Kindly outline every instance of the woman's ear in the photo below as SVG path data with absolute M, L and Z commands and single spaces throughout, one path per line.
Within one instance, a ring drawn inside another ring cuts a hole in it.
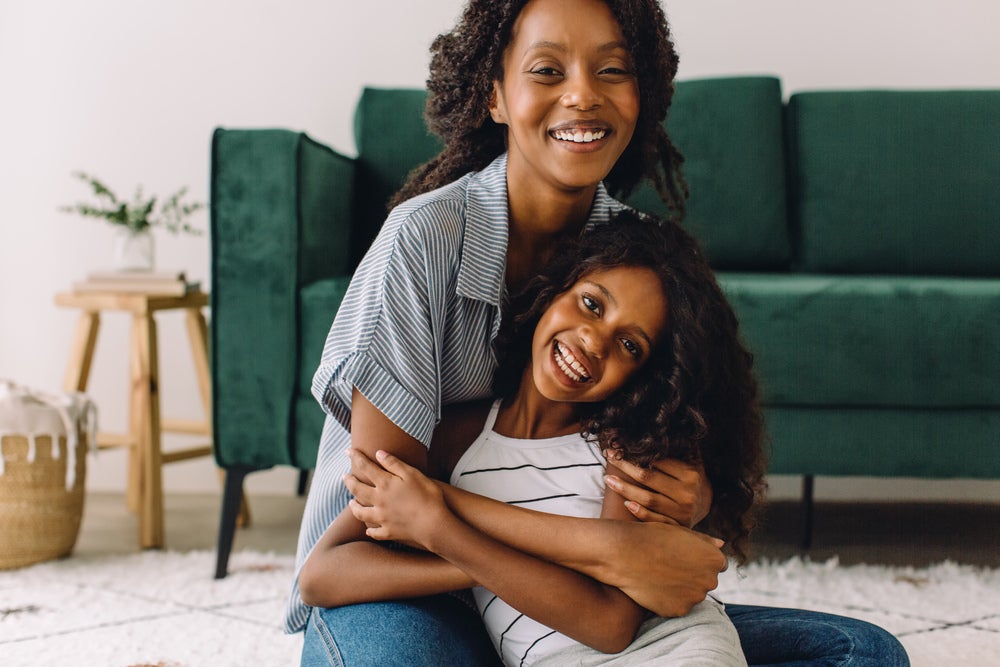
M 489 100 L 489 109 L 490 115 L 494 122 L 498 124 L 506 124 L 506 118 L 500 106 L 499 100 L 500 94 L 500 82 L 495 80 L 493 83 L 493 88 Z

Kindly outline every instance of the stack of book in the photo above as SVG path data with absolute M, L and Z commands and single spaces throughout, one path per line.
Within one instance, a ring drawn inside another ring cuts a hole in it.
M 85 280 L 74 283 L 74 291 L 79 292 L 111 292 L 134 293 L 174 296 L 182 296 L 200 289 L 200 282 L 188 280 L 184 271 L 124 271 L 99 271 L 90 273 Z

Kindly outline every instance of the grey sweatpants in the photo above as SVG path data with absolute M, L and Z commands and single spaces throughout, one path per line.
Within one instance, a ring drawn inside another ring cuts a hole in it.
M 746 662 L 736 630 L 726 614 L 722 604 L 710 597 L 697 605 L 685 616 L 677 618 L 653 618 L 642 624 L 634 641 L 621 653 L 605 654 L 581 644 L 546 656 L 533 663 L 533 667 L 631 667 L 641 665 L 662 665 L 692 667 L 746 667 Z

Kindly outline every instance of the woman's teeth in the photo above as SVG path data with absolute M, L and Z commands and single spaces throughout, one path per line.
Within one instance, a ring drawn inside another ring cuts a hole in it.
M 571 141 L 577 143 L 589 143 L 603 138 L 607 134 L 607 130 L 585 131 L 580 131 L 558 130 L 553 132 L 553 135 L 556 139 L 564 141 Z
M 553 356 L 557 365 L 563 372 L 568 377 L 576 382 L 587 382 L 590 378 L 586 373 L 586 369 L 577 361 L 570 351 L 564 351 L 557 342 L 554 346 Z

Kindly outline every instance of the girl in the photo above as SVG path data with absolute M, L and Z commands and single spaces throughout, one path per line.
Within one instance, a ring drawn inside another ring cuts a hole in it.
M 409 180 L 355 276 L 334 321 L 313 384 L 313 393 L 328 413 L 300 533 L 297 560 L 300 566 L 351 498 L 342 480 L 350 465 L 343 453 L 351 446 L 370 457 L 382 449 L 425 471 L 432 431 L 446 405 L 489 397 L 496 363 L 492 343 L 501 324 L 501 304 L 543 268 L 585 225 L 605 222 L 622 207 L 605 188 L 624 193 L 644 179 L 651 179 L 674 212 L 683 209 L 684 185 L 679 173 L 680 155 L 662 130 L 678 61 L 658 0 L 471 0 L 455 29 L 435 40 L 428 89 L 427 123 L 446 142 L 443 152 Z M 708 477 L 699 468 L 668 458 L 645 470 L 622 460 L 621 469 L 641 484 L 611 474 L 606 483 L 634 503 L 629 506 L 644 523 L 590 521 L 577 525 L 572 518 L 517 514 L 499 522 L 509 544 L 618 588 L 642 606 L 663 615 L 683 615 L 715 586 L 727 559 L 709 538 L 688 529 L 704 517 L 712 503 Z M 470 665 L 496 658 L 478 620 L 450 596 L 329 608 L 304 605 L 295 581 L 285 620 L 286 631 L 306 631 L 303 663 Z M 784 612 L 774 621 L 759 609 L 747 610 L 755 635 L 743 635 L 744 648 L 787 646 L 771 640 L 773 633 L 793 633 L 802 612 Z M 851 645 L 867 645 L 866 630 L 846 629 L 832 619 L 816 643 L 824 648 L 847 637 Z
M 617 472 L 616 461 L 624 458 L 641 465 L 669 456 L 705 465 L 718 499 L 708 520 L 741 559 L 752 522 L 748 511 L 763 488 L 761 425 L 749 355 L 739 343 L 735 319 L 694 241 L 675 224 L 660 225 L 625 213 L 612 224 L 583 233 L 516 302 L 526 305 L 503 340 L 508 351 L 495 377 L 505 400 L 466 408 L 438 427 L 432 447 L 432 466 L 449 476 L 456 487 L 544 512 L 635 521 L 616 492 L 603 490 L 604 452 L 610 455 L 607 472 Z M 370 537 L 408 542 L 432 551 L 455 567 L 456 583 L 477 580 L 476 601 L 504 664 L 634 664 L 669 659 L 679 664 L 746 665 L 736 633 L 718 603 L 708 598 L 682 619 L 646 619 L 645 611 L 619 590 L 508 548 L 452 514 L 440 489 L 413 468 L 386 454 L 378 458 L 388 471 L 381 471 L 358 453 L 356 465 L 376 483 L 371 487 L 349 477 L 353 517 L 368 524 Z M 418 568 L 397 568 L 389 556 L 375 569 L 355 551 L 337 553 L 347 541 L 339 526 L 327 531 L 303 569 L 299 582 L 307 602 L 324 606 L 400 597 L 427 583 Z M 329 569 L 351 573 L 338 579 L 325 575 Z M 411 555 L 393 551 L 400 561 L 412 564 Z M 481 432 L 471 444 L 467 433 Z

